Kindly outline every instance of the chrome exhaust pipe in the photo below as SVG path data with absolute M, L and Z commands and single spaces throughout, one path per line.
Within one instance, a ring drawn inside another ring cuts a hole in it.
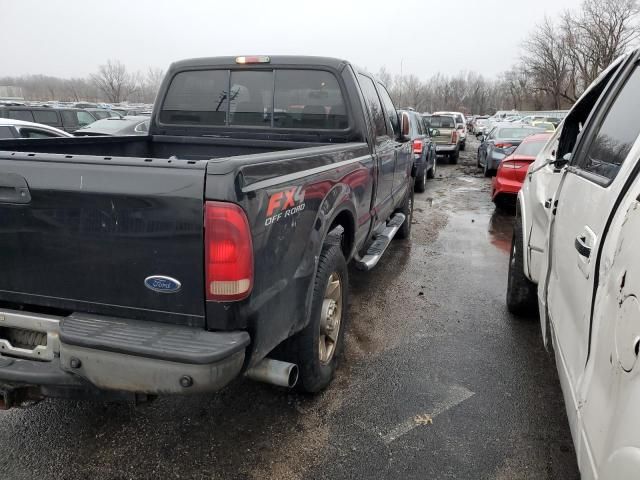
M 252 380 L 267 383 L 278 386 L 289 388 L 293 388 L 297 382 L 298 378 L 298 365 L 268 358 L 265 358 L 246 372 L 246 376 Z

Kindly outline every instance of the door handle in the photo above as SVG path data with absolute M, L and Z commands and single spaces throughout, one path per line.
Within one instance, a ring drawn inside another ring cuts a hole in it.
M 589 258 L 591 254 L 592 248 L 586 244 L 586 235 L 579 235 L 575 240 L 574 244 L 577 251 L 582 257 Z
M 31 202 L 31 197 L 29 188 L 25 178 L 17 174 L 9 173 L 0 174 L 0 203 L 26 204 Z

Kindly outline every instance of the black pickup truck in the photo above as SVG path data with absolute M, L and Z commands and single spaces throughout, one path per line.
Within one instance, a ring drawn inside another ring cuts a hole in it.
M 348 301 L 347 261 L 366 271 L 373 268 L 394 236 L 409 236 L 413 203 L 413 162 L 406 115 L 398 114 L 384 86 L 346 61 L 319 57 L 209 57 L 173 63 L 158 94 L 147 137 L 72 138 L 0 141 L 0 408 L 48 397 L 144 398 L 160 394 L 217 391 L 241 374 L 279 385 L 297 385 L 304 392 L 318 392 L 332 380 L 343 342 Z

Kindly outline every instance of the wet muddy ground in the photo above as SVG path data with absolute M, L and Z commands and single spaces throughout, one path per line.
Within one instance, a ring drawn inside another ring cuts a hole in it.
M 426 193 L 416 195 L 412 240 L 394 242 L 373 273 L 350 271 L 351 294 L 345 358 L 332 387 L 314 398 L 241 380 L 217 395 L 160 399 L 146 406 L 49 400 L 29 409 L 0 412 L 0 480 L 12 479 L 298 479 L 578 479 L 576 463 L 558 380 L 551 357 L 542 348 L 538 324 L 534 320 L 519 320 L 510 316 L 505 307 L 506 271 L 513 222 L 508 214 L 496 213 L 489 199 L 490 182 L 475 170 L 475 141 L 470 143 L 458 166 L 439 164 L 437 178 L 429 181 Z

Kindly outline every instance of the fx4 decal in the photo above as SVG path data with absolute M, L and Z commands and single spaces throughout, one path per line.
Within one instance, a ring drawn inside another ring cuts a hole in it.
M 298 213 L 305 208 L 304 198 L 305 194 L 303 187 L 299 186 L 273 193 L 270 197 L 266 214 L 265 226 L 271 225 L 277 222 L 282 218 L 286 218 Z

